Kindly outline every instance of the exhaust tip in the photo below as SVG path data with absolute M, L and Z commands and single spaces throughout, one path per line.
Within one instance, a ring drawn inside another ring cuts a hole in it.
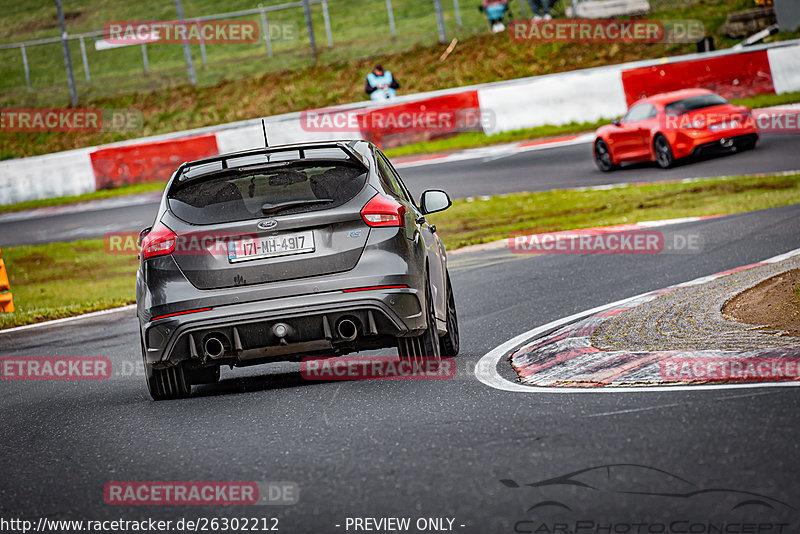
M 358 328 L 356 324 L 353 320 L 346 318 L 338 320 L 336 327 L 336 330 L 339 337 L 346 341 L 353 341 L 357 337 L 358 333 Z
M 288 335 L 290 330 L 288 325 L 284 323 L 276 323 L 272 329 L 274 334 L 279 338 L 284 338 Z
M 204 355 L 210 358 L 215 359 L 219 358 L 223 356 L 225 352 L 225 348 L 223 343 L 221 339 L 217 337 L 211 336 L 204 342 Z

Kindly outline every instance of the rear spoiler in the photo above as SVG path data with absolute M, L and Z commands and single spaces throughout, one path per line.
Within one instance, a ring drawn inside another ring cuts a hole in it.
M 173 175 L 173 179 L 182 182 L 226 170 L 234 170 L 238 168 L 247 169 L 255 168 L 260 165 L 269 164 L 273 154 L 292 152 L 299 154 L 299 159 L 283 160 L 276 161 L 284 162 L 297 161 L 332 161 L 336 158 L 305 157 L 308 151 L 333 148 L 341 150 L 350 162 L 368 172 L 369 166 L 364 157 L 355 150 L 355 145 L 358 141 L 354 140 L 347 142 L 324 142 L 305 145 L 288 145 L 262 148 L 220 155 L 191 162 L 184 162 Z M 267 156 L 264 162 L 230 166 L 228 161 L 247 158 L 261 155 Z M 191 176 L 192 170 L 201 171 Z M 202 172 L 203 168 L 208 170 Z

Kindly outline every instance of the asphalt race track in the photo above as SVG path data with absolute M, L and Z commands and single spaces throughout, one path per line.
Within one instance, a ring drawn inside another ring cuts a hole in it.
M 512 255 L 502 250 L 453 255 L 450 265 L 461 322 L 462 347 L 456 379 L 440 381 L 305 382 L 294 363 L 224 372 L 221 384 L 196 388 L 190 400 L 150 402 L 142 376 L 122 376 L 100 381 L 2 381 L 0 517 L 68 519 L 263 517 L 278 518 L 281 533 L 355 532 L 345 526 L 351 517 L 451 518 L 453 531 L 475 533 L 530 532 L 553 532 L 549 512 L 593 532 L 592 525 L 677 524 L 674 531 L 713 520 L 769 524 L 772 532 L 800 532 L 800 429 L 796 423 L 800 391 L 794 387 L 599 394 L 510 393 L 490 388 L 475 379 L 473 368 L 483 354 L 521 332 L 571 314 L 623 298 L 761 260 L 800 247 L 800 205 L 683 224 L 681 230 L 700 233 L 705 247 L 700 254 L 634 255 Z M 132 368 L 140 359 L 135 318 L 131 311 L 0 335 L 2 356 L 108 356 L 116 369 Z M 289 506 L 111 506 L 104 503 L 103 488 L 110 481 L 292 481 L 300 487 L 299 503 Z M 588 468 L 610 465 L 589 471 L 607 485 L 524 486 Z M 657 485 L 649 476 L 684 480 L 693 491 L 642 495 L 639 490 Z M 744 171 L 733 159 L 756 157 L 758 152 L 713 163 Z M 608 482 L 633 484 L 634 489 L 608 489 Z M 635 173 L 637 179 L 665 176 L 648 171 Z M 683 167 L 666 174 L 693 173 L 697 168 Z M 510 369 L 501 363 L 500 373 L 512 379 Z
M 763 134 L 756 150 L 747 152 L 686 162 L 668 170 L 660 169 L 654 164 L 630 166 L 614 173 L 603 173 L 596 169 L 592 160 L 590 143 L 510 153 L 482 158 L 405 168 L 399 170 L 413 194 L 418 195 L 425 189 L 438 188 L 446 190 L 453 198 L 506 193 L 604 185 L 625 182 L 676 180 L 687 178 L 799 170 L 800 161 L 796 134 Z M 98 237 L 110 232 L 137 231 L 152 224 L 158 205 L 159 194 L 137 198 L 138 204 L 128 206 L 126 199 L 114 199 L 93 203 L 87 211 L 75 212 L 74 208 L 50 208 L 47 215 L 33 218 L 20 214 L 0 214 L 0 247 Z

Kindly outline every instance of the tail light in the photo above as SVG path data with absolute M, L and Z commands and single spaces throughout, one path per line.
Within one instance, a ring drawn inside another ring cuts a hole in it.
M 695 118 L 691 123 L 682 125 L 681 128 L 684 129 L 701 129 L 705 127 L 706 123 L 703 118 Z
M 141 253 L 143 259 L 169 254 L 173 252 L 176 246 L 177 236 L 173 231 L 163 224 L 159 222 L 153 228 L 142 240 Z
M 375 196 L 362 208 L 361 213 L 362 218 L 366 224 L 372 227 L 398 227 L 403 225 L 403 220 L 405 213 L 405 207 L 397 201 L 390 199 L 379 194 Z

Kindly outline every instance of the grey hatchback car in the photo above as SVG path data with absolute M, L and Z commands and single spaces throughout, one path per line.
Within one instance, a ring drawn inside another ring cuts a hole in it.
M 136 284 L 137 312 L 147 385 L 152 398 L 159 400 L 189 396 L 192 385 L 217 382 L 221 365 L 244 366 L 277 361 L 298 361 L 306 356 L 340 356 L 357 351 L 397 347 L 400 358 L 455 356 L 459 349 L 458 322 L 444 246 L 425 216 L 451 206 L 447 193 L 437 190 L 424 191 L 417 205 L 392 165 L 374 144 L 360 140 L 276 146 L 222 155 L 182 164 L 168 182 L 153 226 L 142 231 Z

